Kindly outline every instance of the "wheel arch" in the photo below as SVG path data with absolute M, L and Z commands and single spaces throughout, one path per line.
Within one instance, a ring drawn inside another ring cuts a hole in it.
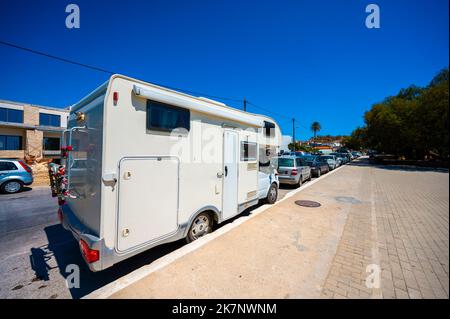
M 221 222 L 221 211 L 216 207 L 212 205 L 208 205 L 201 208 L 196 211 L 192 214 L 191 215 L 186 225 L 185 229 L 183 233 L 183 237 L 186 237 L 188 233 L 190 226 L 191 228 L 192 223 L 197 216 L 202 213 L 209 213 L 212 218 L 213 222 L 217 224 Z

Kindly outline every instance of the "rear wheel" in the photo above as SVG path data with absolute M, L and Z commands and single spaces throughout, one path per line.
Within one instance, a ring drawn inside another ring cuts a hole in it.
M 321 176 L 321 169 L 318 169 L 317 174 L 316 173 L 317 177 L 319 177 Z
M 301 176 L 300 175 L 298 183 L 296 185 L 297 187 L 301 187 L 303 182 L 303 177 Z
M 278 188 L 276 184 L 277 183 L 273 183 L 270 187 L 266 198 L 266 202 L 269 204 L 273 204 L 277 201 L 278 193 Z
M 196 216 L 193 221 L 187 235 L 186 240 L 189 243 L 207 234 L 212 232 L 213 221 L 211 216 L 208 212 L 203 212 Z
M 10 194 L 19 192 L 22 188 L 23 187 L 23 183 L 19 181 L 13 180 L 14 181 L 9 181 L 5 183 L 1 186 L 1 191 L 5 193 L 9 193 Z

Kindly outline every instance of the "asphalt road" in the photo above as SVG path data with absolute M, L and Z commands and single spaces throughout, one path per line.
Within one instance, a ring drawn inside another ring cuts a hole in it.
M 79 298 L 139 268 L 184 245 L 184 241 L 179 241 L 160 246 L 126 260 L 102 272 L 92 273 L 86 266 L 79 252 L 78 244 L 69 232 L 65 231 L 59 223 L 57 216 L 57 200 L 51 197 L 50 187 L 33 187 L 12 195 L 0 194 L 0 269 L 0 298 L 41 298 L 45 299 L 68 298 Z M 71 264 L 77 264 L 80 268 L 80 288 L 67 288 L 66 279 L 71 272 L 66 267 Z M 279 199 L 283 198 L 286 194 L 295 188 L 282 186 L 279 192 Z M 236 218 L 251 213 L 250 209 Z

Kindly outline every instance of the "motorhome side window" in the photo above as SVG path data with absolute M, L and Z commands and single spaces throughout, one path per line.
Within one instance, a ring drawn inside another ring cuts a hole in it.
M 147 100 L 147 129 L 150 130 L 168 131 L 169 132 L 175 129 L 184 129 L 188 132 L 190 129 L 190 113 L 188 109 L 181 108 L 174 106 L 149 100 Z
M 264 132 L 266 137 L 274 137 L 275 135 L 275 124 L 270 122 L 264 121 Z
M 257 144 L 252 142 L 242 141 L 241 144 L 241 161 L 256 161 L 257 151 Z

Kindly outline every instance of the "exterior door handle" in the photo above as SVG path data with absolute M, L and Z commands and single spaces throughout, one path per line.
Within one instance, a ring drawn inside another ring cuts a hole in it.
M 228 173 L 228 169 L 226 165 L 225 167 L 225 177 L 226 177 Z

